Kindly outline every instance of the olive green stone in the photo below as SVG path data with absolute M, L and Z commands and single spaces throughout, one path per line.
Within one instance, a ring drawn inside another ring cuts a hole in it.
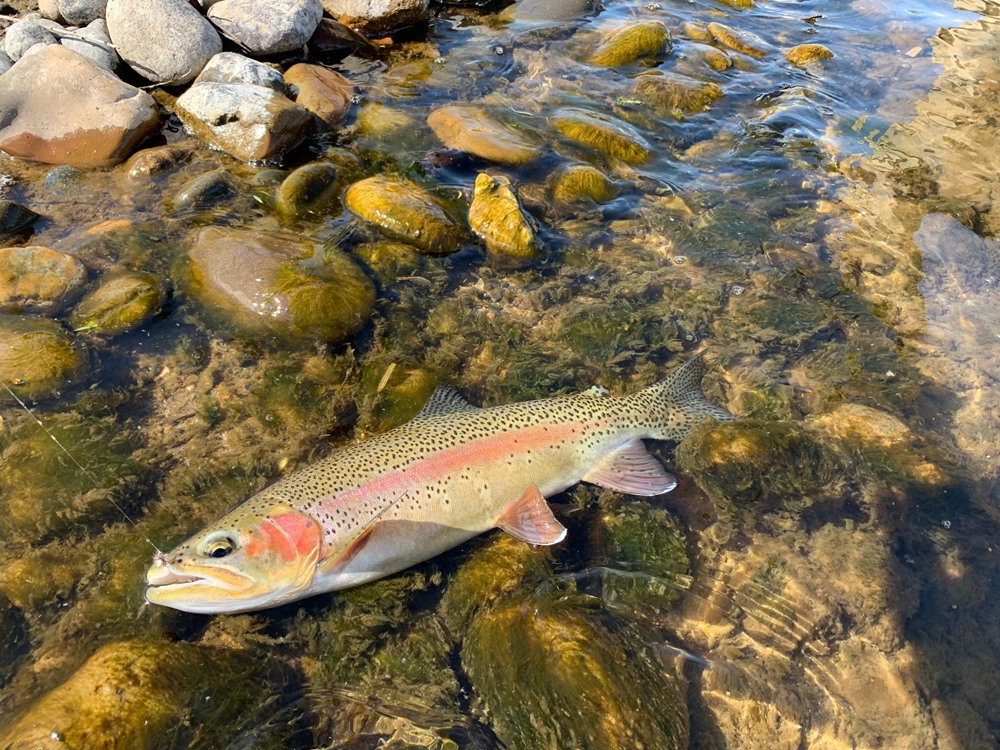
M 498 122 L 482 107 L 452 105 L 439 108 L 430 113 L 426 122 L 446 147 L 462 151 L 494 162 L 508 164 L 523 164 L 537 157 L 540 151 L 537 145 Z
M 643 748 L 678 750 L 688 747 L 688 718 L 684 695 L 669 671 L 651 661 L 645 646 L 628 628 L 609 626 L 600 616 L 574 606 L 572 601 L 514 600 L 478 613 L 463 640 L 462 665 L 491 714 L 497 735 L 508 745 L 523 750 L 549 750 L 553 748 L 579 748 L 585 750 L 609 750 Z
M 384 136 L 415 128 L 418 121 L 405 111 L 377 102 L 368 102 L 360 109 L 357 119 L 357 123 L 360 134 L 368 136 Z
M 811 43 L 796 46 L 784 52 L 785 57 L 794 65 L 801 67 L 805 67 L 812 63 L 819 61 L 833 59 L 834 55 L 828 48 L 820 44 Z
M 275 209 L 284 223 L 290 224 L 311 214 L 316 219 L 323 209 L 331 205 L 337 196 L 337 169 L 330 163 L 316 162 L 300 167 L 287 176 L 278 189 L 275 198 Z
M 82 285 L 86 277 L 86 268 L 74 257 L 42 246 L 0 248 L 0 310 L 15 312 L 26 310 L 39 311 L 53 308 Z
M 411 245 L 392 241 L 365 243 L 354 248 L 352 253 L 369 267 L 383 286 L 393 283 L 401 276 L 409 276 L 418 273 L 426 261 L 415 250 Z
M 605 203 L 615 198 L 618 192 L 613 182 L 608 179 L 601 171 L 589 165 L 583 164 L 572 164 L 560 170 L 555 176 L 553 184 L 553 197 L 557 202 L 567 204 L 579 202 L 592 201 L 596 203 Z
M 743 10 L 744 9 L 749 9 L 755 7 L 755 0 L 716 0 L 720 3 L 731 8 Z
M 70 323 L 75 330 L 84 330 L 113 335 L 133 329 L 150 319 L 160 311 L 166 295 L 159 281 L 151 274 L 139 272 L 125 272 L 105 279 L 96 289 L 81 300 L 70 317 Z
M 37 213 L 15 202 L 5 199 L 0 201 L 0 243 L 6 243 L 30 234 L 31 227 L 40 217 Z
M 681 25 L 682 32 L 689 38 L 696 41 L 707 42 L 713 41 L 713 36 L 706 25 L 694 22 L 686 22 Z
M 352 184 L 347 190 L 344 199 L 346 206 L 359 217 L 373 224 L 389 236 L 413 245 L 425 253 L 432 255 L 447 255 L 456 250 L 462 242 L 463 231 L 426 190 L 407 180 L 386 175 L 377 175 Z
M 648 161 L 652 155 L 648 144 L 632 127 L 625 123 L 609 116 L 574 108 L 563 108 L 551 117 L 552 124 L 564 136 L 613 158 L 629 163 L 642 163 Z
M 524 261 L 538 256 L 541 250 L 531 218 L 524 212 L 508 178 L 484 173 L 479 174 L 475 183 L 473 200 L 469 210 L 469 223 L 475 233 L 483 239 L 488 250 L 495 255 L 511 261 Z
M 615 68 L 630 65 L 646 57 L 658 56 L 670 51 L 673 42 L 663 22 L 652 20 L 636 23 L 631 23 L 615 31 L 606 38 L 590 58 L 591 64 L 604 67 Z
M 80 375 L 85 363 L 83 351 L 71 338 L 63 327 L 51 320 L 19 316 L 0 315 L 0 378 L 21 397 L 32 399 L 42 397 L 72 382 Z M 5 391 L 0 391 L 0 401 L 9 398 Z
M 216 169 L 200 175 L 186 182 L 175 195 L 173 202 L 177 209 L 194 210 L 206 209 L 234 198 L 240 191 L 235 177 L 228 171 L 224 169 Z
M 400 366 L 391 363 L 387 368 L 367 369 L 363 376 L 366 406 L 370 406 L 370 415 L 365 421 L 368 432 L 382 432 L 404 423 L 413 418 L 431 396 L 438 384 L 437 378 L 425 370 Z
M 689 58 L 701 60 L 706 65 L 710 68 L 717 71 L 721 71 L 729 69 L 733 64 L 731 57 L 724 51 L 710 45 L 695 43 L 690 43 L 685 46 L 684 50 Z
M 755 58 L 763 58 L 768 54 L 770 47 L 766 42 L 756 35 L 750 32 L 735 29 L 720 23 L 714 22 L 708 24 L 707 28 L 716 42 L 733 50 Z
M 648 101 L 662 114 L 668 114 L 676 111 L 691 113 L 703 111 L 724 95 L 722 89 L 714 83 L 698 81 L 675 74 L 658 70 L 641 74 L 635 78 L 634 91 L 636 96 Z

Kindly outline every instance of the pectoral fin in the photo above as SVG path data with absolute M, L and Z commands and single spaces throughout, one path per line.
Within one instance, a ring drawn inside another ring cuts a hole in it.
M 567 531 L 554 516 L 546 501 L 536 486 L 530 485 L 519 498 L 507 506 L 496 522 L 497 526 L 518 539 L 534 545 L 551 545 L 564 540 Z
M 626 444 L 605 458 L 583 477 L 584 481 L 617 491 L 640 496 L 654 496 L 670 491 L 676 486 L 676 481 L 653 456 L 649 454 L 639 439 Z
M 367 545 L 371 540 L 374 529 L 377 527 L 373 524 L 366 529 L 350 543 L 330 557 L 322 561 L 319 566 L 319 572 L 324 575 L 329 575 L 344 567 L 354 559 Z

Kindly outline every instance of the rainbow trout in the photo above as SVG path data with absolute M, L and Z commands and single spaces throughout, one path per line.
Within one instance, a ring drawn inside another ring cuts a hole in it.
M 486 408 L 475 408 L 450 387 L 439 388 L 419 413 L 406 424 L 343 449 L 272 484 L 169 553 L 157 556 L 146 575 L 148 602 L 195 613 L 234 613 L 271 607 L 324 592 L 355 586 L 399 571 L 433 557 L 497 526 L 531 545 L 553 545 L 567 534 L 544 499 L 582 481 L 634 495 L 651 496 L 671 491 L 677 482 L 644 448 L 642 439 L 679 440 L 702 418 L 730 419 L 728 412 L 706 400 L 700 386 L 705 366 L 697 356 L 660 382 L 629 396 L 613 397 L 596 388 L 580 394 Z

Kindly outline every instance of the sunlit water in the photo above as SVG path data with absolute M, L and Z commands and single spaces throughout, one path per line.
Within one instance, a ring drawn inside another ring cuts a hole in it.
M 987 1 L 956 11 L 943 2 L 766 2 L 738 11 L 724 2 L 616 2 L 559 21 L 522 20 L 515 10 L 438 7 L 427 31 L 406 42 L 332 65 L 350 77 L 363 96 L 344 132 L 298 149 L 281 168 L 325 158 L 355 178 L 382 172 L 408 175 L 462 212 L 480 170 L 511 176 L 528 211 L 539 221 L 546 252 L 525 270 L 504 270 L 472 242 L 447 259 L 426 259 L 381 280 L 375 319 L 346 347 L 246 338 L 196 303 L 184 281 L 184 255 L 196 229 L 212 224 L 273 228 L 273 179 L 205 149 L 165 175 L 136 182 L 121 169 L 82 175 L 5 161 L 9 195 L 43 215 L 30 242 L 74 253 L 97 275 L 140 268 L 173 283 L 163 314 L 139 330 L 110 339 L 80 333 L 92 365 L 86 378 L 32 408 L 86 470 L 82 472 L 13 404 L 1 410 L 0 727 L 16 725 L 25 748 L 24 716 L 38 715 L 37 737 L 61 741 L 47 729 L 55 714 L 93 721 L 70 692 L 82 664 L 103 645 L 140 641 L 152 645 L 130 716 L 111 736 L 140 736 L 150 747 L 561 747 L 586 714 L 669 711 L 686 727 L 663 748 L 990 748 L 1000 742 L 998 593 L 1000 370 L 997 305 L 1000 270 L 997 134 L 1000 68 L 1000 7 Z M 267 483 L 348 440 L 385 428 L 420 407 L 408 386 L 422 377 L 455 384 L 476 403 L 500 403 L 580 390 L 598 381 L 621 393 L 654 381 L 699 347 L 713 362 L 705 390 L 743 420 L 659 453 L 682 481 L 672 494 L 646 502 L 583 486 L 552 499 L 570 539 L 552 554 L 495 547 L 489 536 L 383 582 L 248 616 L 197 617 L 143 605 L 142 576 L 156 545 L 167 549 Z M 498 167 L 443 148 L 424 122 L 434 106 L 481 102 L 499 119 L 546 144 L 543 157 L 523 167 Z M 590 110 L 627 121 L 653 152 L 648 162 L 629 165 L 559 135 L 550 118 L 565 108 Z M 703 112 L 656 114 L 633 90 L 635 75 L 654 67 L 718 84 L 725 95 Z M 595 47 L 613 29 L 647 18 L 664 21 L 675 39 L 670 54 L 612 71 L 587 63 Z M 712 22 L 755 34 L 764 46 L 760 59 L 729 50 L 732 67 L 715 72 L 683 24 Z M 591 163 L 616 182 L 618 198 L 563 206 L 552 199 L 551 177 L 568 163 Z M 242 192 L 208 209 L 178 209 L 175 196 L 189 180 L 220 165 L 234 172 Z M 349 251 L 379 236 L 338 207 L 293 229 Z M 608 642 L 557 678 L 584 695 L 560 705 L 543 684 L 564 665 L 531 641 L 587 652 L 598 635 Z M 496 667 L 488 639 L 503 637 L 508 615 L 525 628 L 507 648 L 512 669 Z M 805 42 L 823 44 L 835 58 L 797 68 L 782 52 Z M 594 670 L 613 672 L 616 659 L 626 677 L 599 682 L 606 704 L 594 704 Z M 614 743 L 591 738 L 589 747 L 634 747 L 638 741 L 623 724 Z M 389 109 L 404 127 L 371 127 L 377 108 Z M 126 524 L 110 497 L 137 521 Z

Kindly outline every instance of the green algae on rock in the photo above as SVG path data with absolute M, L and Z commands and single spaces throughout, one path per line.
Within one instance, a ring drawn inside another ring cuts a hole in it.
M 157 278 L 152 274 L 140 272 L 125 272 L 105 278 L 98 287 L 82 299 L 73 311 L 68 322 L 77 331 L 84 330 L 102 334 L 115 335 L 138 327 L 160 312 L 166 297 L 165 291 Z
M 345 205 L 359 217 L 373 224 L 389 236 L 413 245 L 428 255 L 447 255 L 456 250 L 462 242 L 464 232 L 429 193 L 411 181 L 386 175 L 376 175 L 352 184 L 347 190 L 344 197 Z
M 586 110 L 575 108 L 562 108 L 549 118 L 554 127 L 565 137 L 582 144 L 607 156 L 628 163 L 643 163 L 651 159 L 652 153 L 647 143 L 631 126 L 613 117 Z
M 46 396 L 75 381 L 82 373 L 86 364 L 85 352 L 63 327 L 54 321 L 44 319 L 0 314 L 0 377 L 22 398 L 34 399 Z M 0 390 L 0 401 L 9 400 L 7 393 Z
M 352 249 L 353 255 L 362 261 L 372 272 L 383 287 L 392 284 L 402 276 L 410 276 L 420 273 L 429 262 L 420 255 L 411 244 L 392 241 L 383 241 L 360 244 Z
M 367 322 L 374 310 L 375 292 L 373 283 L 347 254 L 339 251 L 323 253 L 317 243 L 288 234 L 242 229 L 204 228 L 197 234 L 188 253 L 192 292 L 207 308 L 220 313 L 233 324 L 250 334 L 271 333 L 294 338 L 317 337 L 330 343 L 344 342 Z
M 73 256 L 40 246 L 0 248 L 0 310 L 8 312 L 36 311 L 47 311 L 57 307 L 81 287 L 86 278 L 87 272 L 83 264 Z
M 318 219 L 321 211 L 333 203 L 337 196 L 337 170 L 331 163 L 315 162 L 301 166 L 295 170 L 282 181 L 275 195 L 275 211 L 286 225 L 311 215 Z
M 403 367 L 391 362 L 386 368 L 367 366 L 362 374 L 363 410 L 368 411 L 368 416 L 361 418 L 360 423 L 364 432 L 383 432 L 406 422 L 414 416 L 433 393 L 439 381 L 430 373 L 423 369 Z
M 41 217 L 33 211 L 13 201 L 2 199 L 0 203 L 0 243 L 9 243 L 30 235 L 34 224 Z
M 540 153 L 539 147 L 522 135 L 511 130 L 493 118 L 484 107 L 464 105 L 448 105 L 434 110 L 428 115 L 427 123 L 446 147 L 465 152 L 493 162 L 508 164 L 524 164 L 536 158 Z
M 503 176 L 494 176 L 484 172 L 478 175 L 475 183 L 473 200 L 469 210 L 469 223 L 475 233 L 483 239 L 489 251 L 503 261 L 518 264 L 539 256 L 541 250 L 532 220 L 523 210 L 509 179 Z
M 714 22 L 708 24 L 707 28 L 713 39 L 720 44 L 733 50 L 757 59 L 765 57 L 771 50 L 770 45 L 758 36 L 748 31 L 738 30 L 724 24 Z
M 592 166 L 585 164 L 570 164 L 557 172 L 553 179 L 552 192 L 553 198 L 560 203 L 567 204 L 590 201 L 597 203 L 605 203 L 617 197 L 618 191 L 613 182 L 606 177 L 604 173 Z
M 670 52 L 673 43 L 666 27 L 661 21 L 650 20 L 636 23 L 629 23 L 610 34 L 598 47 L 590 58 L 590 64 L 612 68 L 626 67 L 644 58 L 659 56 Z
M 651 103 L 660 114 L 669 115 L 675 112 L 693 113 L 705 110 L 724 95 L 723 90 L 716 84 L 709 82 L 702 82 L 672 73 L 658 70 L 644 73 L 635 77 L 633 90 L 636 96 Z
M 691 42 L 684 45 L 684 52 L 688 58 L 699 60 L 713 70 L 718 71 L 726 70 L 733 66 L 733 60 L 725 51 L 711 45 Z
M 820 61 L 834 59 L 834 53 L 823 45 L 815 43 L 796 45 L 795 47 L 785 50 L 784 55 L 789 62 L 799 67 L 806 67 L 811 64 Z

